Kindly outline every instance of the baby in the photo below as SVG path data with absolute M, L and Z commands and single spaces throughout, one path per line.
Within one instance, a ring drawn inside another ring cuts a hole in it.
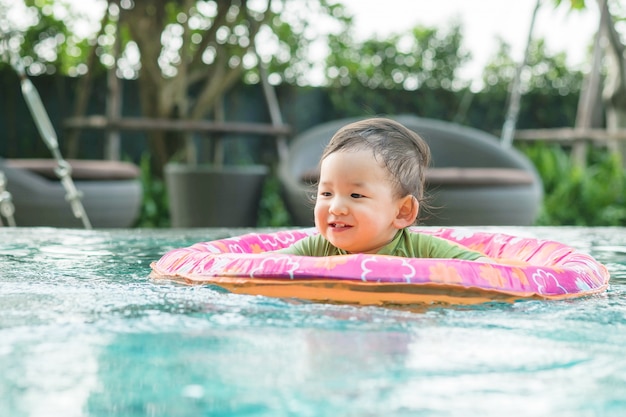
M 415 224 L 424 194 L 425 170 L 430 161 L 430 149 L 421 137 L 398 122 L 384 118 L 371 118 L 346 125 L 333 136 L 323 153 L 320 162 L 320 173 L 314 211 L 315 225 L 319 231 L 318 235 L 305 238 L 278 252 L 306 256 L 326 256 L 359 253 L 379 254 L 421 258 L 455 258 L 469 260 L 487 260 L 481 253 L 472 251 L 440 238 L 408 231 L 408 227 Z

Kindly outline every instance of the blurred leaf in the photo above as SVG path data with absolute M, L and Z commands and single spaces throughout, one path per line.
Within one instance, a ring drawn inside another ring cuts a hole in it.
M 622 168 L 620 155 L 604 149 L 591 148 L 588 153 L 586 164 L 582 166 L 575 164 L 572 160 L 569 151 L 557 145 L 546 145 L 541 142 L 532 145 L 520 147 L 522 151 L 533 161 L 544 183 L 544 200 L 542 210 L 537 223 L 541 225 L 626 226 L 626 174 Z

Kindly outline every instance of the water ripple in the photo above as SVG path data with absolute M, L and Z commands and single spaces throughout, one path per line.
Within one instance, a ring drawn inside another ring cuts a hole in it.
M 169 249 L 244 232 L 239 230 L 137 230 L 97 231 L 0 228 L 0 404 L 0 415 L 88 415 L 92 416 L 243 415 L 276 416 L 357 415 L 361 416 L 517 415 L 620 416 L 626 404 L 626 355 L 626 230 L 617 228 L 493 228 L 502 231 L 565 241 L 605 262 L 612 275 L 608 292 L 580 299 L 553 302 L 536 300 L 468 306 L 427 308 L 422 311 L 322 304 L 225 293 L 210 286 L 188 286 L 148 280 L 149 264 Z

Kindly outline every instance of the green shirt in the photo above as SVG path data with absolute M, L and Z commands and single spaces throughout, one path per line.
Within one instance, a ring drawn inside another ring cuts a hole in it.
M 485 255 L 478 252 L 472 251 L 447 240 L 429 235 L 417 233 L 409 231 L 405 228 L 398 231 L 393 240 L 378 251 L 377 254 L 384 255 L 389 255 L 414 258 L 445 258 L 449 259 L 453 258 L 467 260 L 475 260 Z M 343 255 L 350 254 L 346 251 L 335 247 L 322 236 L 318 233 L 317 235 L 306 237 L 286 248 L 276 251 L 280 253 L 304 256 L 324 256 Z

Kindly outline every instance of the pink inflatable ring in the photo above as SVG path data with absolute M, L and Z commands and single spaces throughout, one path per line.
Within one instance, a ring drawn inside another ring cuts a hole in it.
M 610 277 L 606 268 L 589 255 L 558 242 L 493 233 L 474 232 L 463 229 L 424 229 L 412 228 L 411 230 L 438 236 L 482 253 L 499 262 L 489 263 L 450 259 L 423 259 L 364 254 L 324 257 L 308 257 L 279 254 L 272 251 L 285 247 L 306 236 L 316 233 L 315 229 L 305 229 L 267 233 L 253 233 L 231 238 L 195 244 L 189 247 L 171 250 L 158 261 L 151 264 L 151 278 L 172 280 L 187 284 L 216 285 L 234 293 L 312 300 L 318 302 L 347 303 L 365 305 L 408 305 L 441 303 L 448 304 L 473 304 L 496 300 L 509 301 L 528 298 L 547 299 L 564 299 L 584 296 L 605 291 Z

